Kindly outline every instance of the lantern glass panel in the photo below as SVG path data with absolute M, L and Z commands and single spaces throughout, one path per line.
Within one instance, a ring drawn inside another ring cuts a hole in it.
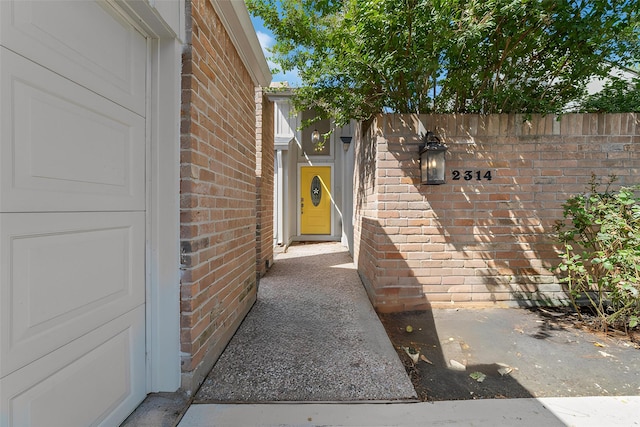
M 445 156 L 446 150 L 436 149 L 425 149 L 421 154 L 421 182 L 427 184 L 443 184 L 445 181 Z
M 443 183 L 445 170 L 444 171 L 445 159 L 445 151 L 440 150 L 430 153 L 428 177 L 428 181 L 433 182 Z

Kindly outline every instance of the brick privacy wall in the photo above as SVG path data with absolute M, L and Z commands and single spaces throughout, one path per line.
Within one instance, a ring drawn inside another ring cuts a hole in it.
M 195 391 L 217 359 L 256 299 L 256 224 L 255 87 L 236 50 L 209 0 L 194 0 L 188 3 L 191 9 L 187 16 L 191 37 L 183 52 L 181 131 L 181 326 L 182 389 Z
M 256 267 L 258 278 L 265 274 L 268 269 L 273 263 L 274 253 L 273 249 L 274 193 L 274 157 L 275 153 L 274 140 L 274 105 L 266 96 L 262 88 L 256 88 L 256 167 L 257 193 L 257 226 L 256 233 L 257 263 Z
M 354 259 L 358 267 L 358 271 L 360 275 L 371 300 L 375 304 L 380 299 L 376 294 L 378 288 L 376 275 L 379 274 L 379 260 L 383 255 L 379 254 L 378 242 L 385 239 L 384 230 L 377 226 L 377 220 L 379 216 L 377 186 L 379 171 L 376 167 L 377 163 L 377 150 L 378 146 L 376 134 L 378 118 L 371 123 L 364 123 L 355 127 L 353 140 L 355 144 L 354 153 L 355 157 L 354 178 Z M 403 173 L 399 168 L 397 173 L 399 177 Z
M 376 117 L 357 142 L 355 221 L 355 255 L 360 274 L 374 304 L 379 311 L 401 311 L 427 308 L 434 305 L 524 305 L 560 302 L 565 296 L 553 272 L 560 259 L 552 235 L 554 222 L 562 217 L 562 205 L 570 195 L 586 192 L 592 173 L 605 179 L 612 173 L 619 177 L 618 185 L 630 185 L 640 182 L 640 116 L 633 114 L 569 114 L 558 119 L 554 116 L 534 116 L 527 120 L 521 115 L 383 115 Z M 448 146 L 446 185 L 421 185 L 418 156 L 420 137 L 426 130 L 434 130 Z M 460 181 L 451 180 L 454 169 L 462 172 Z M 472 180 L 463 180 L 465 170 L 472 170 Z M 483 178 L 487 171 L 492 173 L 492 181 Z M 476 180 L 478 170 L 482 179 Z

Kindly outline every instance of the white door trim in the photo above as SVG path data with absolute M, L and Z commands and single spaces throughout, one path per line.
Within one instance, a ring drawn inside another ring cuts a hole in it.
M 184 34 L 184 0 L 178 0 L 180 28 L 180 35 L 176 35 L 158 16 L 157 12 L 147 1 L 129 0 L 115 0 L 122 11 L 143 26 L 141 30 L 149 37 L 149 59 L 147 114 L 150 143 L 149 170 L 147 178 L 147 269 L 146 314 L 147 392 L 176 391 L 180 386 L 181 373 L 180 364 L 179 251 L 179 132 L 182 44 L 178 37 Z
M 179 388 L 181 379 L 180 352 L 179 233 L 179 139 L 181 60 L 181 45 L 177 39 L 156 39 L 152 41 L 151 110 L 151 167 L 148 184 L 149 203 L 147 212 L 149 223 L 147 236 L 149 244 L 148 268 L 150 279 L 147 285 L 147 312 L 148 392 L 174 391 Z

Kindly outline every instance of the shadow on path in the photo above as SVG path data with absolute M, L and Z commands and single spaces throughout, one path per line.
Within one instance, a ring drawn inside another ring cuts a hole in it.
M 420 360 L 415 367 L 406 355 L 400 354 L 422 400 L 441 400 L 493 398 L 613 396 L 629 396 L 640 395 L 640 360 L 637 349 L 630 342 L 592 333 L 564 324 L 544 311 L 536 310 L 496 308 L 492 309 L 440 309 L 385 315 L 380 315 L 395 346 L 411 346 L 421 350 L 432 364 Z M 481 383 L 470 376 L 476 371 L 487 375 Z M 456 370 L 452 359 L 466 366 L 466 370 Z M 405 325 L 412 325 L 414 330 L 411 334 L 405 331 Z
M 471 329 L 459 330 L 451 322 L 448 327 L 436 323 L 434 316 L 442 313 L 441 309 L 434 311 L 428 310 L 416 312 L 385 314 L 379 315 L 390 337 L 395 344 L 411 349 L 411 353 L 418 352 L 425 357 L 414 364 L 408 355 L 399 350 L 399 356 L 403 361 L 421 400 L 425 401 L 460 400 L 487 398 L 532 398 L 532 394 L 510 375 L 514 368 L 501 361 L 506 358 L 501 356 L 497 359 L 473 359 L 476 348 L 472 349 L 466 337 L 474 333 Z M 483 345 L 492 345 L 502 337 L 495 337 Z M 409 334 L 405 328 L 410 324 L 414 330 Z M 439 331 L 446 330 L 444 336 L 439 336 Z

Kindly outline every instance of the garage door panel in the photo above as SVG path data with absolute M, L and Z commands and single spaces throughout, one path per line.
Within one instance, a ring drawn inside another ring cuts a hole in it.
M 149 59 L 147 40 L 136 28 L 136 24 L 123 18 L 116 2 L 106 1 L 0 1 L 0 426 L 59 426 L 119 425 L 146 396 L 146 240 L 147 132 L 147 78 Z
M 141 115 L 145 113 L 146 49 L 146 39 L 104 2 L 80 1 L 39 2 L 21 1 L 14 2 L 2 1 L 0 5 L 0 43 L 23 56 L 28 57 L 59 74 L 63 75 L 100 94 L 110 98 Z
M 0 313 L 1 331 L 0 374 L 4 376 L 16 370 L 100 326 L 112 318 L 144 304 L 145 256 L 144 238 L 145 216 L 143 212 L 123 213 L 60 213 L 0 214 L 0 238 L 3 243 L 0 251 L 1 273 L 0 300 L 2 305 Z
M 0 148 L 0 159 L 2 163 L 0 210 L 5 212 L 34 211 L 144 210 L 145 172 L 145 119 L 5 49 L 0 48 L 0 61 L 3 71 L 0 93 L 2 129 L 2 140 Z
M 145 397 L 144 382 L 144 307 L 139 307 L 28 366 L 0 380 L 0 389 L 2 397 L 0 416 L 0 426 L 79 426 L 101 425 L 108 426 L 119 425 L 126 417 Z

